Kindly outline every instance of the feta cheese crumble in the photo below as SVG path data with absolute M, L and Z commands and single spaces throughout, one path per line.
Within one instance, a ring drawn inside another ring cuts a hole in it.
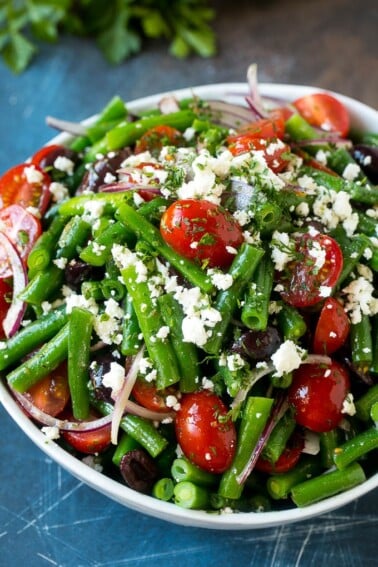
M 301 364 L 306 354 L 306 350 L 297 345 L 291 340 L 287 340 L 282 343 L 278 349 L 271 357 L 275 370 L 275 375 L 281 378 L 284 374 L 289 373 L 298 368 Z

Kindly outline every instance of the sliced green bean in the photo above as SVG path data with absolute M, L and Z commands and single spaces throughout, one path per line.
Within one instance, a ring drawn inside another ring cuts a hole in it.
M 69 261 L 77 256 L 81 248 L 87 241 L 89 237 L 91 229 L 91 225 L 79 216 L 75 216 L 68 221 L 62 232 L 57 245 L 57 252 L 56 254 L 57 258 L 67 258 Z
M 67 221 L 59 215 L 56 215 L 53 219 L 49 227 L 38 239 L 29 254 L 27 259 L 27 263 L 29 270 L 28 275 L 30 281 L 37 273 L 46 269 L 55 254 L 55 248 L 59 238 Z
M 373 348 L 371 328 L 370 318 L 368 315 L 362 314 L 360 322 L 351 325 L 350 330 L 350 342 L 353 362 L 361 368 L 368 370 L 373 359 Z
M 307 326 L 303 316 L 299 312 L 296 308 L 285 303 L 283 303 L 279 312 L 277 316 L 278 322 L 279 327 L 283 336 L 285 340 L 293 340 L 295 341 L 302 337 L 306 332 Z
M 46 343 L 59 332 L 62 327 L 67 323 L 68 317 L 65 311 L 65 307 L 62 306 L 42 316 L 38 319 L 30 323 L 25 327 L 21 328 L 16 334 L 6 341 L 1 342 L 0 355 L 0 371 L 5 369 L 19 361 L 25 356 L 34 350 L 42 344 Z
M 347 490 L 362 483 L 367 479 L 361 466 L 358 463 L 354 463 L 342 471 L 338 470 L 327 473 L 303 482 L 293 487 L 291 491 L 291 496 L 295 504 L 299 507 L 307 506 L 324 499 Z
M 267 326 L 269 313 L 269 304 L 273 283 L 274 266 L 270 257 L 266 254 L 259 263 L 253 275 L 251 284 L 247 289 L 244 304 L 241 311 L 241 320 L 247 327 L 253 330 L 265 330 Z
M 293 487 L 305 481 L 321 472 L 321 467 L 317 458 L 309 456 L 303 456 L 295 467 L 291 470 L 287 472 L 270 476 L 267 481 L 267 490 L 271 497 L 275 500 L 288 498 L 290 492 Z
M 89 203 L 98 202 L 99 207 L 103 206 L 103 212 L 112 212 L 123 203 L 132 200 L 132 193 L 128 191 L 114 193 L 106 192 L 98 193 L 89 195 L 85 194 L 75 196 L 68 200 L 61 203 L 58 209 L 59 214 L 64 217 L 70 217 L 76 215 L 82 215 L 84 214 Z
M 50 264 L 44 271 L 36 273 L 36 275 L 28 284 L 20 294 L 19 298 L 27 303 L 38 306 L 55 294 L 59 290 L 62 285 L 64 277 L 64 271 L 53 264 Z
M 94 266 L 104 266 L 111 254 L 111 249 L 114 244 L 126 244 L 130 247 L 135 246 L 135 234 L 121 222 L 116 222 L 111 224 L 99 235 L 86 246 L 80 253 L 80 258 L 87 263 Z
M 291 412 L 287 411 L 277 423 L 269 437 L 267 442 L 261 454 L 272 463 L 276 463 L 286 447 L 288 441 L 294 431 L 296 426 L 296 422 Z
M 378 402 L 378 384 L 375 384 L 367 390 L 367 392 L 355 402 L 356 412 L 357 417 L 363 421 L 367 422 L 370 418 L 370 414 L 373 404 Z
M 325 469 L 331 468 L 334 464 L 333 455 L 334 455 L 334 451 L 338 445 L 340 436 L 338 429 L 334 429 L 327 432 L 320 433 L 320 455 L 322 464 Z
M 244 485 L 238 482 L 238 478 L 247 464 L 252 452 L 256 445 L 264 429 L 270 414 L 274 399 L 258 397 L 248 397 L 246 403 L 241 419 L 238 435 L 238 440 L 236 452 L 233 462 L 229 469 L 222 475 L 219 487 L 219 494 L 225 498 L 236 499 L 240 498 Z
M 336 464 L 337 468 L 344 471 L 349 465 L 371 451 L 378 448 L 378 429 L 374 426 L 368 429 L 345 442 L 344 444 L 334 450 L 334 463 Z
M 209 505 L 210 500 L 210 496 L 208 490 L 191 482 L 185 481 L 177 483 L 174 489 L 174 500 L 175 504 L 181 507 L 188 509 L 207 509 Z
M 167 502 L 173 499 L 174 493 L 174 484 L 171 478 L 165 478 L 165 477 L 158 480 L 155 484 L 152 489 L 152 495 L 156 498 Z
M 140 444 L 127 433 L 123 432 L 121 437 L 117 445 L 112 458 L 113 465 L 119 466 L 122 458 L 125 454 L 132 450 L 140 448 Z
M 126 356 L 133 356 L 138 352 L 142 344 L 142 340 L 140 336 L 141 332 L 137 316 L 130 295 L 127 293 L 124 305 L 125 315 L 123 321 L 123 331 L 122 329 L 123 336 L 121 346 L 121 353 Z
M 227 290 L 218 292 L 214 305 L 215 309 L 221 314 L 221 320 L 217 322 L 212 331 L 212 336 L 203 347 L 206 352 L 211 354 L 215 354 L 219 353 L 225 334 L 226 330 L 239 303 L 243 292 L 253 275 L 255 270 L 264 254 L 263 249 L 244 243 L 241 247 L 232 264 L 229 270 L 229 274 L 233 277 L 233 283 Z
M 82 420 L 87 418 L 89 413 L 89 392 L 87 384 L 89 376 L 90 346 L 93 324 L 93 315 L 88 311 L 74 306 L 69 318 L 68 349 L 68 380 L 71 397 L 71 401 L 74 419 Z
M 198 467 L 185 458 L 178 458 L 174 460 L 172 465 L 171 472 L 173 479 L 177 482 L 188 481 L 201 486 L 213 486 L 217 483 L 219 479 L 217 475 L 212 474 Z
M 26 391 L 54 369 L 67 358 L 68 346 L 68 324 L 66 324 L 57 334 L 40 348 L 36 354 L 29 358 L 22 364 L 7 375 L 7 379 L 10 386 L 21 393 Z

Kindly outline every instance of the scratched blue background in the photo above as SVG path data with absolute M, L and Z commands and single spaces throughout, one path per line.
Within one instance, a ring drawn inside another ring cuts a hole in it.
M 230 81 L 243 81 L 248 63 L 257 61 L 262 81 L 311 84 L 343 92 L 377 107 L 378 78 L 377 73 L 378 53 L 376 40 L 377 4 L 375 0 L 364 0 L 363 9 L 353 0 L 279 0 L 266 2 L 238 1 L 236 12 L 230 2 L 214 2 L 220 11 L 216 26 L 220 42 L 220 54 L 212 60 L 191 59 L 188 63 L 174 60 L 166 53 L 165 44 L 147 44 L 145 52 L 117 68 L 109 68 L 92 44 L 68 38 L 56 48 L 42 48 L 38 59 L 22 76 L 14 77 L 0 63 L 0 172 L 21 161 L 50 138 L 52 134 L 43 122 L 47 114 L 78 121 L 96 112 L 113 94 L 118 93 L 127 100 L 160 91 L 197 84 Z M 342 509 L 307 522 L 271 529 L 234 533 L 179 527 L 127 510 L 79 482 L 51 461 L 35 447 L 0 407 L 0 565 L 37 567 L 126 566 L 186 565 L 209 566 L 241 566 L 276 567 L 337 565 L 341 567 L 367 567 L 377 565 L 378 491 Z

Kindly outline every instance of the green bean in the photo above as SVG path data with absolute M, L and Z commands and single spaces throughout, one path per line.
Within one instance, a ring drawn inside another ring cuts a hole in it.
M 282 376 L 273 375 L 275 374 L 270 375 L 270 382 L 273 387 L 276 388 L 286 389 L 289 388 L 292 382 L 293 378 L 293 374 L 291 372 L 289 373 L 285 373 L 284 372 Z
M 360 182 L 347 181 L 342 178 L 334 176 L 325 172 L 311 168 L 306 168 L 306 170 L 316 182 L 318 184 L 327 188 L 338 192 L 342 190 L 350 194 L 351 199 L 357 202 L 369 205 L 375 205 L 378 201 L 378 188 L 368 184 L 363 184 Z
M 367 236 L 375 236 L 377 233 L 377 229 L 378 225 L 377 220 L 367 215 L 361 211 L 357 211 L 358 216 L 359 220 L 357 228 L 359 232 Z
M 104 300 L 104 296 L 102 290 L 101 281 L 84 281 L 81 286 L 81 292 L 85 299 L 93 299 L 96 301 L 100 301 Z
M 174 460 L 172 465 L 171 472 L 172 476 L 176 483 L 184 481 L 192 482 L 195 484 L 202 486 L 214 486 L 219 481 L 218 476 L 201 469 L 195 465 L 185 458 L 178 458 Z
M 373 358 L 372 354 L 373 350 L 371 327 L 370 318 L 368 315 L 362 314 L 360 322 L 352 324 L 350 328 L 350 342 L 353 362 L 361 368 L 368 370 Z
M 266 486 L 269 494 L 275 500 L 288 498 L 289 494 L 293 487 L 320 473 L 321 469 L 318 459 L 310 456 L 303 456 L 295 467 L 288 472 L 279 474 L 273 475 L 268 478 Z
M 68 349 L 68 380 L 71 397 L 71 401 L 74 418 L 80 420 L 87 419 L 89 412 L 89 391 L 87 386 L 88 378 L 90 354 L 90 346 L 93 324 L 93 315 L 88 311 L 80 308 L 74 307 L 69 318 Z
M 19 298 L 27 303 L 39 306 L 45 301 L 49 299 L 53 294 L 59 290 L 62 285 L 64 277 L 64 272 L 53 264 L 47 267 L 44 271 L 37 273 L 20 294 Z
M 378 448 L 378 429 L 374 426 L 369 429 L 362 432 L 347 441 L 342 445 L 338 447 L 334 450 L 334 463 L 336 464 L 337 468 L 343 471 L 352 463 L 373 450 Z
M 257 443 L 264 429 L 270 414 L 274 399 L 258 397 L 248 397 L 244 408 L 239 429 L 236 453 L 232 464 L 228 470 L 222 475 L 219 487 L 219 494 L 226 498 L 239 499 L 243 490 L 243 485 L 238 481 L 238 477 L 242 472 L 247 464 L 251 454 Z
M 105 278 L 101 283 L 101 288 L 104 298 L 107 299 L 113 298 L 116 301 L 121 301 L 124 297 L 126 292 L 125 287 L 118 279 L 112 278 Z
M 126 268 L 121 270 L 122 277 L 126 286 L 128 294 L 130 295 L 140 328 L 143 334 L 147 349 L 157 371 L 157 385 L 158 389 L 163 389 L 179 381 L 180 375 L 176 356 L 168 336 L 164 339 L 158 337 L 159 330 L 164 326 L 164 322 L 157 304 L 153 302 L 148 285 L 146 281 L 140 282 L 136 273 L 135 266 L 131 265 Z
M 257 208 L 254 218 L 254 222 L 256 223 L 257 230 L 263 235 L 271 234 L 275 230 L 279 228 L 282 220 L 282 209 L 277 203 L 273 202 L 266 202 Z
M 207 509 L 210 501 L 210 496 L 206 488 L 201 487 L 191 482 L 185 481 L 177 483 L 174 489 L 174 502 L 179 506 L 188 509 Z
M 70 260 L 77 256 L 82 246 L 87 242 L 91 229 L 90 224 L 77 215 L 68 221 L 63 230 L 57 244 L 57 252 L 56 254 L 57 258 L 66 258 Z
M 66 324 L 57 334 L 40 348 L 36 353 L 7 375 L 8 384 L 17 391 L 22 393 L 26 391 L 54 369 L 67 358 L 68 342 L 68 324 Z
M 335 448 L 338 446 L 340 437 L 338 429 L 334 429 L 327 432 L 320 433 L 320 455 L 322 464 L 325 469 L 331 468 L 334 464 L 333 456 Z
M 366 479 L 365 473 L 359 464 L 355 463 L 341 471 L 338 470 L 327 473 L 303 482 L 293 487 L 291 491 L 291 496 L 295 504 L 299 507 L 303 507 L 314 503 L 349 489 L 359 484 L 363 483 Z
M 125 454 L 132 450 L 140 448 L 140 444 L 127 433 L 123 432 L 121 437 L 117 445 L 112 458 L 113 465 L 119 466 L 122 458 Z
M 363 234 L 354 236 L 351 238 L 347 237 L 344 229 L 338 226 L 331 234 L 337 241 L 343 253 L 343 267 L 337 283 L 338 288 L 343 283 L 355 268 L 365 250 L 370 244 L 370 240 Z
M 212 354 L 218 354 L 225 335 L 226 330 L 237 307 L 243 292 L 248 283 L 252 277 L 256 268 L 264 255 L 264 251 L 260 248 L 244 243 L 241 247 L 232 264 L 229 270 L 229 274 L 233 277 L 233 283 L 227 290 L 221 291 L 217 295 L 214 306 L 217 311 L 221 314 L 221 320 L 216 323 L 212 331 L 212 336 L 203 347 L 206 352 Z
M 378 247 L 374 247 L 372 251 L 372 257 L 369 259 L 368 264 L 371 269 L 375 272 L 378 272 Z
M 152 489 L 152 495 L 156 498 L 167 502 L 173 499 L 174 491 L 174 484 L 171 478 L 163 478 L 159 479 L 155 484 Z
M 62 327 L 66 324 L 68 317 L 65 311 L 65 307 L 59 307 L 36 320 L 30 323 L 25 327 L 20 329 L 17 334 L 13 335 L 10 339 L 1 342 L 0 355 L 0 371 L 5 369 L 17 362 L 42 344 L 48 341 L 57 334 Z
M 375 423 L 376 425 L 378 422 L 378 402 L 376 402 L 372 405 L 370 413 L 371 418 Z
M 128 356 L 133 356 L 138 352 L 142 344 L 142 340 L 140 337 L 141 332 L 138 320 L 130 295 L 127 293 L 124 306 L 125 315 L 123 321 L 123 331 L 122 329 L 123 336 L 120 350 L 123 355 Z
M 87 263 L 94 266 L 103 266 L 111 254 L 111 250 L 114 244 L 126 244 L 130 247 L 135 245 L 135 234 L 122 223 L 118 221 L 110 225 L 99 235 L 86 246 L 80 253 L 80 258 Z
M 127 414 L 122 419 L 120 423 L 120 428 L 132 437 L 136 441 L 154 458 L 161 454 L 163 450 L 167 447 L 168 442 L 159 432 L 154 426 L 152 422 L 148 420 L 135 415 Z M 114 406 L 107 402 L 92 399 L 91 398 L 91 403 L 102 415 L 107 415 L 113 412 Z
M 123 203 L 129 201 L 132 197 L 132 193 L 129 191 L 123 191 L 114 193 L 106 192 L 91 194 L 84 194 L 75 196 L 60 204 L 58 210 L 59 214 L 64 217 L 69 217 L 77 215 L 82 215 L 84 214 L 89 203 L 98 202 L 99 207 L 103 206 L 103 213 L 112 212 Z
M 253 330 L 265 330 L 267 326 L 269 313 L 268 311 L 270 298 L 273 285 L 273 281 L 274 267 L 271 258 L 266 254 L 261 260 L 257 268 L 252 277 L 252 283 L 247 289 L 244 304 L 241 311 L 241 320 L 247 327 Z
M 378 134 L 370 132 L 371 133 L 364 133 L 361 140 L 361 143 L 375 147 L 378 147 Z
M 300 338 L 306 333 L 307 327 L 306 323 L 303 317 L 296 308 L 284 303 L 283 303 L 279 312 L 277 316 L 278 324 L 281 332 L 285 340 L 292 340 L 296 341 Z
M 316 131 L 301 115 L 295 113 L 285 122 L 285 131 L 293 141 L 315 140 L 319 137 Z M 310 146 L 306 148 L 308 152 L 315 153 L 319 149 L 320 143 L 316 150 L 315 150 Z
M 373 348 L 372 357 L 372 361 L 370 369 L 372 373 L 378 374 L 378 314 L 372 318 L 372 342 Z
M 49 264 L 55 253 L 55 248 L 59 238 L 66 223 L 66 219 L 57 214 L 53 219 L 48 229 L 41 234 L 29 254 L 27 260 L 29 271 L 28 275 L 30 280 L 39 272 L 43 271 Z
M 144 240 L 155 249 L 193 285 L 198 287 L 204 292 L 209 293 L 213 290 L 213 286 L 209 278 L 204 271 L 190 261 L 184 258 L 164 242 L 159 230 L 150 223 L 138 212 L 129 205 L 125 203 L 118 210 L 117 216 L 127 227 L 131 228 L 140 239 Z
M 374 403 L 378 402 L 378 384 L 375 384 L 366 391 L 366 393 L 355 402 L 356 412 L 357 417 L 361 420 L 366 422 L 370 419 L 370 415 L 371 409 Z
M 342 176 L 345 169 L 349 164 L 357 165 L 351 154 L 344 148 L 338 148 L 328 153 L 330 154 L 327 157 L 327 166 L 331 169 L 337 173 Z M 362 180 L 366 178 L 361 170 L 357 178 L 356 179 Z
M 166 294 L 159 297 L 158 301 L 162 316 L 165 323 L 170 329 L 170 336 L 173 348 L 176 354 L 180 372 L 180 391 L 185 393 L 192 392 L 198 387 L 199 381 L 199 365 L 197 349 L 194 344 L 183 341 L 182 324 L 184 315 L 181 307 L 171 294 Z
M 296 426 L 296 422 L 291 412 L 287 411 L 277 423 L 274 428 L 267 441 L 261 454 L 272 463 L 276 463 L 286 447 L 288 441 L 294 431 Z

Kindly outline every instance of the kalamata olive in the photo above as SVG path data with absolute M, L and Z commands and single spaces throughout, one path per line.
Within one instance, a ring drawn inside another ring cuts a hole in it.
M 264 360 L 268 358 L 277 350 L 281 343 L 281 338 L 276 328 L 269 326 L 265 331 L 254 331 L 250 330 L 243 333 L 233 344 L 231 348 L 232 352 L 240 354 L 243 358 L 248 358 L 252 360 Z
M 356 144 L 351 151 L 352 156 L 372 183 L 377 184 L 378 182 L 378 147 L 371 146 L 363 144 Z
M 63 157 L 68 159 L 75 164 L 78 162 L 78 154 L 73 150 L 69 148 L 61 146 L 54 149 L 43 157 L 39 163 L 40 167 L 44 169 L 50 167 L 54 167 L 55 160 L 59 157 Z
M 105 183 L 105 178 L 107 174 L 113 175 L 116 179 L 117 175 L 117 171 L 123 162 L 130 154 L 130 148 L 124 148 L 117 152 L 113 152 L 96 161 L 95 163 L 90 166 L 76 192 L 78 195 L 86 191 L 98 192 L 99 188 Z
M 73 260 L 67 264 L 65 268 L 65 278 L 66 282 L 70 287 L 74 289 L 79 287 L 82 282 L 93 278 L 94 267 L 84 262 L 77 260 Z
M 95 397 L 100 400 L 109 401 L 113 401 L 111 397 L 112 389 L 103 385 L 102 381 L 105 374 L 109 372 L 111 363 L 117 361 L 110 350 L 101 350 L 100 352 L 96 352 L 93 356 L 94 359 L 90 365 L 89 370 L 89 376 L 94 388 Z
M 127 485 L 131 488 L 139 492 L 145 493 L 150 491 L 158 476 L 158 470 L 156 465 L 152 458 L 142 449 L 135 449 L 126 453 L 122 458 L 120 464 L 120 472 Z

